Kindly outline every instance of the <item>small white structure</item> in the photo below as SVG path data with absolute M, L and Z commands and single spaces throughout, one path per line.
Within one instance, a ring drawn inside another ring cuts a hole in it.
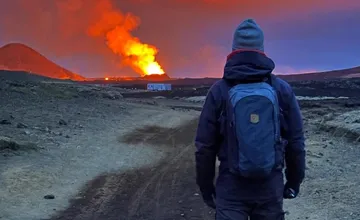
M 155 83 L 151 83 L 147 84 L 147 90 L 156 91 L 162 91 L 171 90 L 171 84 Z

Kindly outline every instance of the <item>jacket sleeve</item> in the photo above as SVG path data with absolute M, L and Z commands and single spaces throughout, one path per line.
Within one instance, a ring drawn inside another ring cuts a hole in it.
M 287 102 L 287 108 L 284 115 L 287 126 L 285 133 L 285 139 L 289 142 L 285 150 L 285 156 L 286 168 L 285 173 L 288 185 L 295 188 L 298 189 L 304 178 L 305 174 L 305 140 L 303 130 L 303 123 L 302 116 L 298 102 L 291 88 Z
M 195 141 L 196 151 L 195 155 L 196 163 L 196 181 L 203 195 L 212 195 L 214 188 L 213 180 L 214 182 L 215 172 L 216 158 L 219 147 L 219 142 L 218 144 L 219 136 L 218 111 L 216 101 L 214 97 L 213 93 L 210 89 L 207 96 L 199 119 L 197 131 Z

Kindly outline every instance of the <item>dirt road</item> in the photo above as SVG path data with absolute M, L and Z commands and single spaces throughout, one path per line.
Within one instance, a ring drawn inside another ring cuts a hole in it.
M 67 210 L 54 219 L 135 219 L 139 220 L 152 219 L 210 219 L 211 213 L 209 209 L 204 207 L 197 192 L 194 180 L 193 145 L 193 139 L 197 121 L 193 121 L 173 130 L 150 127 L 136 131 L 124 137 L 123 141 L 128 143 L 135 144 L 145 139 L 148 143 L 155 144 L 159 147 L 173 148 L 173 153 L 156 166 L 120 174 L 114 174 L 106 176 L 102 176 L 91 182 L 84 191 L 82 195 L 82 199 L 73 201 L 72 206 Z
M 70 207 L 51 220 L 71 220 L 94 219 L 99 220 L 103 219 L 110 220 L 150 220 L 187 219 L 191 220 L 204 219 L 214 219 L 214 214 L 212 210 L 204 206 L 195 183 L 194 150 L 193 141 L 196 128 L 196 120 L 174 129 L 164 129 L 160 127 L 143 127 L 133 131 L 122 137 L 120 141 L 133 144 L 137 144 L 143 141 L 159 148 L 172 148 L 171 153 L 159 164 L 151 167 L 129 171 L 125 173 L 113 174 L 101 176 L 89 183 L 83 190 L 77 200 L 73 200 Z M 360 212 L 358 208 L 360 204 L 360 189 L 358 185 L 360 181 L 359 173 L 360 169 L 359 159 L 360 151 L 359 145 L 352 140 L 333 134 L 337 131 L 318 126 L 324 115 L 330 111 L 341 111 L 341 109 L 320 106 L 304 109 L 307 144 L 307 166 L 306 179 L 302 187 L 300 196 L 295 200 L 285 202 L 285 209 L 287 213 L 287 219 L 300 219 L 325 220 L 330 219 L 360 219 Z
M 153 102 L 133 102 L 117 97 L 118 90 L 107 91 L 107 88 L 92 86 L 80 86 L 76 84 L 53 84 L 18 82 L 9 82 L 1 88 L 0 108 L 0 220 L 37 220 L 51 217 L 56 211 L 66 209 L 69 205 L 69 199 L 76 197 L 80 189 L 88 182 L 105 173 L 120 172 L 124 173 L 152 165 L 157 165 L 172 149 L 150 145 L 145 142 L 134 144 L 130 144 L 117 140 L 125 134 L 131 132 L 136 128 L 157 125 L 177 133 L 173 128 L 182 122 L 187 121 L 196 117 L 195 112 L 174 110 L 168 107 L 163 107 Z M 12 140 L 15 144 L 3 144 L 3 138 Z M 97 202 L 107 198 L 99 196 Z M 16 147 L 17 143 L 21 143 L 21 148 Z M 110 187 L 106 184 L 105 189 Z

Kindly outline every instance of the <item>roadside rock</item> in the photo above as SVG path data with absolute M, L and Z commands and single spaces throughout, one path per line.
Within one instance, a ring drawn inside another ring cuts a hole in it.
M 46 196 L 45 194 L 44 199 L 55 199 L 55 196 L 51 194 L 47 195 Z
M 67 125 L 68 124 L 65 120 L 61 119 L 60 119 L 58 123 L 60 124 L 58 125 Z
M 102 97 L 104 98 L 113 99 L 119 99 L 123 97 L 121 93 L 117 91 L 105 91 L 102 93 Z
M 11 121 L 7 120 L 2 120 L 1 119 L 0 124 L 4 125 L 8 125 L 12 124 Z
M 84 97 L 94 97 L 98 96 L 98 95 L 100 91 L 100 89 L 99 88 L 87 87 L 78 87 L 77 89 L 78 93 Z
M 205 101 L 206 97 L 207 96 L 195 96 L 191 97 L 183 98 L 184 101 L 192 102 L 197 103 L 203 103 Z
M 11 87 L 26 87 L 26 83 L 24 82 L 17 81 L 19 82 L 13 81 L 7 81 L 9 82 L 5 82 Z
M 123 98 L 122 94 L 119 91 L 106 89 L 106 88 L 88 87 L 78 87 L 77 90 L 79 94 L 85 97 L 97 97 L 109 99 L 118 99 Z
M 28 128 L 28 126 L 26 124 L 22 123 L 18 123 L 17 126 L 17 128 Z
M 15 151 L 21 151 L 36 150 L 37 148 L 37 146 L 35 144 L 31 143 L 26 143 L 12 140 L 11 138 L 0 136 L 0 151 L 6 150 Z
M 333 136 L 339 136 L 346 137 L 355 141 L 358 142 L 360 141 L 360 127 L 359 123 L 360 119 L 360 111 L 358 110 L 352 110 L 354 111 L 346 112 L 344 113 L 339 115 L 333 116 L 328 120 L 325 121 L 322 126 L 326 131 L 331 132 Z M 329 144 L 331 144 L 330 141 Z
M 157 96 L 153 97 L 153 99 L 166 99 L 166 97 L 162 96 Z

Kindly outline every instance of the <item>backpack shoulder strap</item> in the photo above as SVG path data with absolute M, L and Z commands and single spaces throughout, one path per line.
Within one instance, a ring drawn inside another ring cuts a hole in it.
M 228 93 L 232 86 L 226 79 L 222 79 L 221 92 L 222 99 L 221 104 L 221 114 L 226 114 L 226 112 L 227 102 L 229 97 L 229 93 Z
M 270 73 L 269 76 L 266 81 L 273 87 L 274 87 L 275 82 L 275 78 L 273 74 Z

